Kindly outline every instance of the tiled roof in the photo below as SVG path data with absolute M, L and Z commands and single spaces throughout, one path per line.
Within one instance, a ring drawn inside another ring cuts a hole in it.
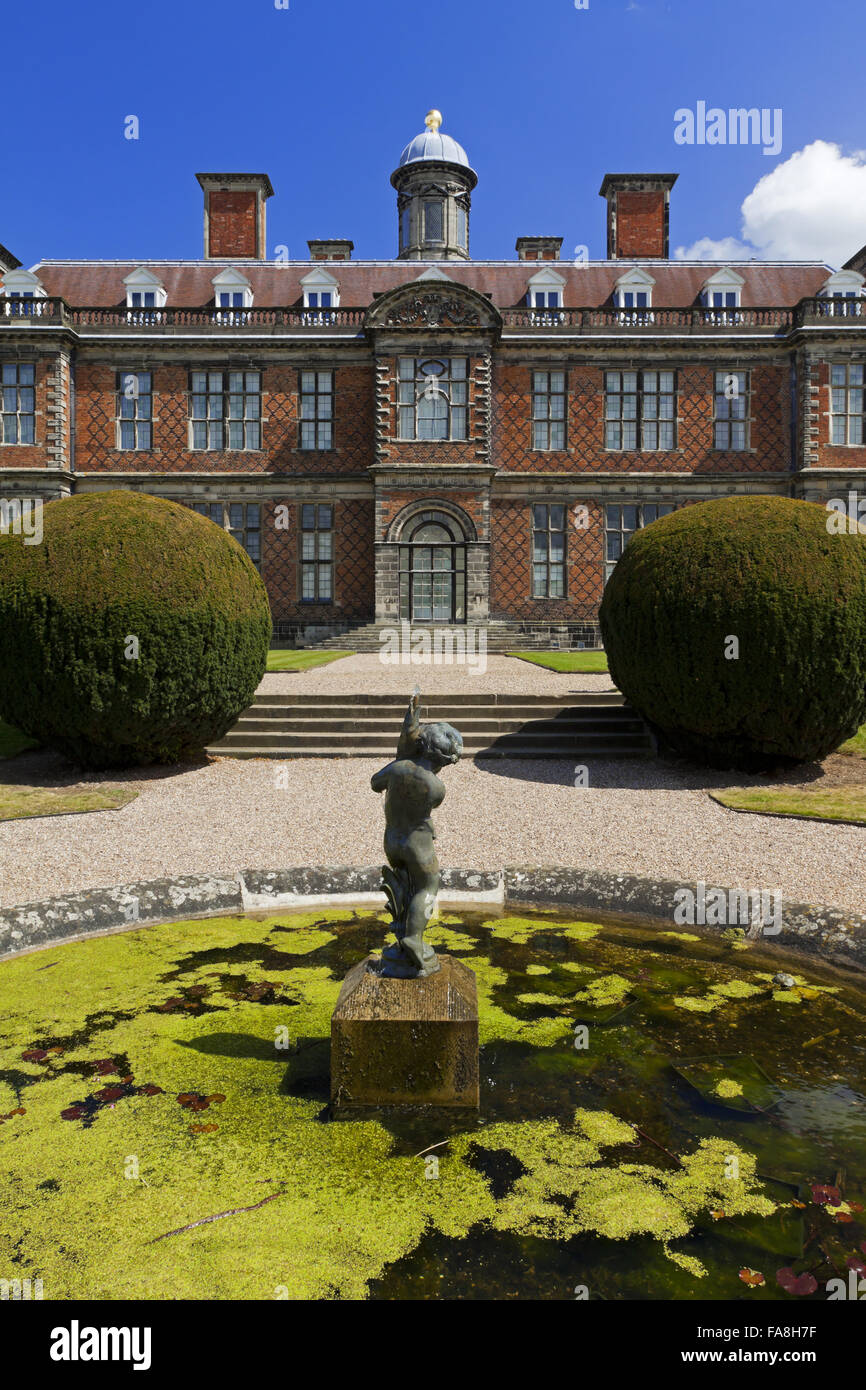
M 579 266 L 567 260 L 543 262 L 261 262 L 239 261 L 177 262 L 76 262 L 44 261 L 33 268 L 48 294 L 61 296 L 73 307 L 107 307 L 125 304 L 124 278 L 139 265 L 146 265 L 165 285 L 168 307 L 201 307 L 213 302 L 213 277 L 230 265 L 236 265 L 251 282 L 256 307 L 290 306 L 304 302 L 301 281 L 312 269 L 326 266 L 340 284 L 340 300 L 342 307 L 367 307 L 378 294 L 417 279 L 432 263 L 454 281 L 486 293 L 499 308 L 522 305 L 530 278 L 541 268 L 553 268 L 565 280 L 564 307 L 599 307 L 609 301 L 616 282 L 635 262 L 588 262 Z M 695 303 L 706 280 L 724 264 L 732 264 L 743 278 L 742 306 L 793 306 L 805 297 L 814 296 L 832 272 L 824 263 L 772 263 L 757 261 L 742 263 L 637 261 L 656 280 L 652 303 L 657 307 L 682 307 Z

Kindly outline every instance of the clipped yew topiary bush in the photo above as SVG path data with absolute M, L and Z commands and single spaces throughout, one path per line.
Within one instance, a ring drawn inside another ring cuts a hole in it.
M 265 669 L 271 630 L 269 603 L 262 580 L 243 548 L 220 527 L 184 506 L 148 495 L 119 490 L 53 501 L 44 507 L 42 543 L 30 545 L 11 533 L 0 540 L 0 716 L 28 735 L 62 751 L 83 766 L 97 768 L 178 761 L 222 736 L 250 703 Z
M 759 496 L 720 499 L 689 506 L 658 520 L 632 537 L 607 584 L 599 616 L 612 679 L 630 702 L 673 749 L 715 766 L 754 769 L 821 759 L 854 734 L 866 718 L 866 534 L 830 534 L 827 511 L 817 504 L 780 497 Z

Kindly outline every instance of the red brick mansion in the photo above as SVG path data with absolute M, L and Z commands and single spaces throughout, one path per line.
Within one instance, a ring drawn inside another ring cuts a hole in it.
M 595 642 L 602 586 L 632 532 L 671 508 L 711 496 L 768 492 L 820 500 L 866 492 L 864 249 L 840 271 L 818 262 L 716 264 L 670 260 L 668 223 L 673 174 L 607 174 L 599 190 L 607 205 L 607 260 L 561 259 L 562 237 L 521 235 L 513 262 L 470 259 L 470 203 L 477 179 L 465 152 L 431 111 L 424 131 L 407 145 L 391 178 L 397 200 L 398 252 L 393 260 L 353 261 L 350 240 L 311 240 L 309 262 L 267 257 L 266 203 L 273 190 L 266 174 L 198 174 L 204 197 L 204 258 L 185 261 L 44 261 L 27 270 L 0 245 L 0 499 L 51 498 L 108 488 L 136 488 L 192 505 L 235 534 L 259 567 L 268 589 L 278 638 L 301 643 L 376 624 L 482 625 L 509 641 L 532 632 L 559 642 Z

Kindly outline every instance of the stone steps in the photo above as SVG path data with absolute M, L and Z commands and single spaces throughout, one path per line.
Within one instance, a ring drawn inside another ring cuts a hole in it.
M 455 724 L 463 735 L 465 756 L 484 758 L 502 757 L 579 759 L 591 757 L 650 757 L 655 753 L 654 739 L 640 717 L 625 704 L 619 692 L 597 692 L 559 697 L 513 694 L 436 696 L 419 708 L 422 722 L 445 720 Z M 303 695 L 293 696 L 262 694 L 221 741 L 207 748 L 212 755 L 247 758 L 354 757 L 393 758 L 407 705 L 406 695 Z

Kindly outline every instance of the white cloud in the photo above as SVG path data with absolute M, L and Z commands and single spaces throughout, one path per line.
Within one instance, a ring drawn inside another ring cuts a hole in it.
M 835 266 L 841 265 L 866 243 L 866 151 L 845 155 L 837 144 L 819 140 L 796 152 L 759 181 L 742 203 L 742 240 L 729 236 L 716 240 L 706 236 L 675 251 L 676 260 L 715 260 L 760 258 L 770 260 L 825 260 Z
M 744 243 L 733 237 L 727 237 L 717 240 L 707 237 L 703 237 L 687 247 L 678 247 L 675 252 L 675 259 L 684 260 L 710 260 L 714 261 L 747 260 L 757 255 L 755 248 Z

